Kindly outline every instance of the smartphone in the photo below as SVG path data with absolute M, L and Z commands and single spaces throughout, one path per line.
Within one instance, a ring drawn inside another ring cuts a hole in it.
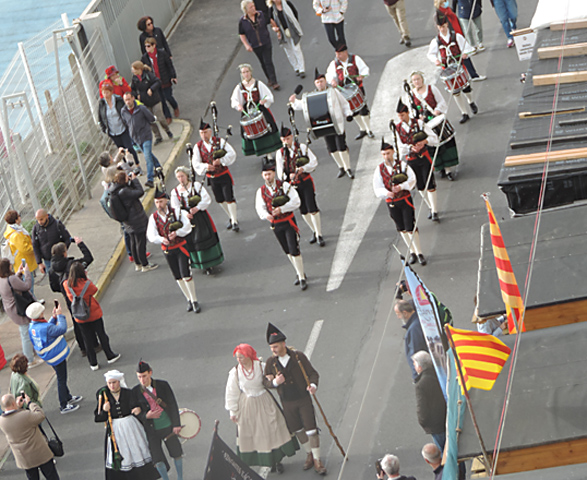
M 26 261 L 23 257 L 21 260 L 21 263 L 23 267 L 26 265 Z
M 56 308 L 60 307 L 59 306 L 59 301 L 55 299 L 54 302 L 55 309 Z
M 383 459 L 378 459 L 377 461 L 376 459 L 375 465 L 378 478 L 379 477 L 381 477 L 381 474 L 383 471 L 381 464 L 381 460 Z
M 25 399 L 25 391 L 23 390 L 20 395 L 23 400 Z

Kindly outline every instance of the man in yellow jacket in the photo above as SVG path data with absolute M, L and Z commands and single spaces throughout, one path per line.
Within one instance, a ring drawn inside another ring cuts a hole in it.
M 33 285 L 30 290 L 34 293 L 34 273 L 38 266 L 36 261 L 30 234 L 21 224 L 21 216 L 16 210 L 8 210 L 4 218 L 7 224 L 4 236 L 8 242 L 12 255 L 14 255 L 14 265 L 20 265 L 23 259 L 26 263 L 33 274 Z

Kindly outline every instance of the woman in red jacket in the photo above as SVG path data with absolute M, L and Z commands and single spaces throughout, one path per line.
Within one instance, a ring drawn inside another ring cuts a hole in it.
M 103 319 L 103 313 L 101 307 L 98 302 L 94 297 L 97 292 L 97 288 L 87 277 L 83 264 L 79 262 L 74 262 L 71 266 L 68 279 L 63 284 L 64 288 L 69 300 L 73 302 L 74 296 L 80 296 L 85 287 L 85 292 L 82 297 L 85 303 L 90 309 L 89 319 L 83 320 L 74 317 L 74 321 L 77 322 L 81 329 L 82 335 L 86 344 L 91 344 L 93 336 L 97 335 L 108 360 L 108 364 L 113 364 L 122 356 L 113 352 L 110 346 L 109 338 L 105 331 Z M 96 354 L 93 348 L 86 348 L 87 357 L 92 371 L 99 370 Z

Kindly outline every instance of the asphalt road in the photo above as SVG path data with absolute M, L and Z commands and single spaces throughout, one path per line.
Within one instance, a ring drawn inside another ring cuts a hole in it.
M 199 315 L 185 313 L 185 302 L 157 247 L 150 248 L 160 269 L 147 274 L 137 274 L 129 263 L 120 270 L 103 300 L 106 325 L 114 349 L 124 356 L 115 367 L 126 373 L 129 386 L 136 384 L 133 371 L 140 357 L 155 368 L 155 376 L 170 380 L 181 406 L 195 410 L 202 419 L 202 433 L 185 445 L 185 479 L 202 479 L 215 418 L 220 420 L 220 435 L 233 445 L 235 431 L 224 408 L 224 390 L 228 371 L 235 364 L 231 350 L 241 342 L 251 343 L 264 358 L 271 354 L 264 340 L 267 321 L 276 324 L 288 335 L 288 344 L 303 349 L 317 320 L 323 320 L 311 361 L 322 375 L 318 395 L 331 424 L 350 455 L 341 475 L 342 458 L 323 426 L 321 451 L 331 478 L 374 478 L 374 460 L 389 452 L 399 455 L 403 473 L 426 479 L 432 474 L 420 455 L 421 446 L 431 440 L 417 424 L 410 374 L 403 353 L 402 328 L 391 310 L 393 287 L 398 278 L 400 263 L 391 245 L 398 239 L 384 206 L 379 207 L 339 288 L 325 291 L 352 183 L 348 178 L 336 179 L 336 169 L 321 140 L 311 144 L 320 161 L 315 176 L 327 247 L 308 246 L 309 230 L 298 215 L 302 236 L 302 251 L 310 286 L 304 293 L 292 285 L 294 273 L 265 222 L 259 220 L 254 210 L 254 193 L 261 184 L 260 160 L 240 155 L 233 169 L 241 230 L 238 234 L 223 229 L 227 217 L 215 203 L 209 208 L 219 230 L 226 259 L 218 276 L 194 275 L 202 311 Z M 461 163 L 458 182 L 439 181 L 440 224 L 432 224 L 422 215 L 421 240 L 430 264 L 415 267 L 426 283 L 453 312 L 457 326 L 469 328 L 477 277 L 480 226 L 488 219 L 479 195 L 489 190 L 497 217 L 508 216 L 505 198 L 495 187 L 520 90 L 518 76 L 526 66 L 518 62 L 514 49 L 505 49 L 505 37 L 488 1 L 483 16 L 486 51 L 473 59 L 478 70 L 488 76 L 487 82 L 473 84 L 480 113 L 464 126 L 458 126 L 459 114 L 453 104 L 449 117 L 456 126 Z M 237 64 L 251 62 L 259 79 L 265 81 L 255 57 L 242 49 L 235 50 L 239 10 L 237 1 L 195 2 L 170 40 L 181 83 L 175 90 L 184 118 L 191 119 L 196 127 L 212 97 L 218 104 L 220 125 L 238 125 L 238 114 L 230 109 L 229 96 L 239 80 Z M 77 351 L 69 360 L 71 392 L 86 396 L 80 411 L 58 418 L 55 389 L 47 396 L 46 409 L 65 442 L 66 456 L 57 461 L 62 480 L 103 477 L 103 427 L 93 423 L 94 393 L 103 383 L 105 368 L 92 373 Z M 350 1 L 345 32 L 351 51 L 361 55 L 371 68 L 371 76 L 365 81 L 368 95 L 373 98 L 387 60 L 407 50 L 398 44 L 399 36 L 381 2 Z M 306 1 L 298 5 L 305 34 L 302 45 L 309 75 L 301 83 L 311 91 L 314 66 L 324 71 L 333 54 L 323 28 Z M 434 34 L 431 2 L 415 0 L 407 6 L 414 49 L 428 43 Z M 278 121 L 286 120 L 286 99 L 300 81 L 294 76 L 283 51 L 275 45 L 273 55 L 281 87 L 272 110 Z M 301 471 L 302 454 L 285 461 L 284 480 L 317 475 Z M 536 0 L 520 4 L 519 27 L 529 24 Z M 352 139 L 358 130 L 353 123 L 348 134 L 352 164 L 356 164 L 361 144 Z M 22 478 L 11 458 L 4 467 L 3 479 Z M 372 126 L 377 134 L 386 133 L 386 124 Z M 372 170 L 358 170 L 357 175 L 371 177 Z M 370 187 L 362 193 L 376 202 Z M 239 150 L 240 138 L 235 135 L 231 143 Z

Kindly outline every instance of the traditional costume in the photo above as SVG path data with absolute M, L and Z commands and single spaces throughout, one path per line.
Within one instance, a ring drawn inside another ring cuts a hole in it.
M 225 392 L 225 407 L 236 420 L 237 426 L 237 454 L 247 465 L 275 467 L 281 471 L 280 463 L 285 456 L 293 456 L 299 447 L 296 437 L 289 432 L 283 415 L 277 402 L 267 390 L 263 384 L 265 363 L 259 360 L 255 351 L 250 345 L 242 344 L 235 348 L 233 356 L 238 352 L 251 359 L 252 363 L 250 370 L 245 369 L 241 363 L 230 370 Z

